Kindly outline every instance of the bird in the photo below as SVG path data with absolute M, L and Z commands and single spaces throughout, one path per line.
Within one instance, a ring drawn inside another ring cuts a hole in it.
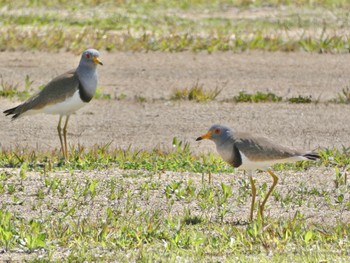
M 236 132 L 232 129 L 226 126 L 217 124 L 211 126 L 207 133 L 197 138 L 196 141 L 200 141 L 204 139 L 209 139 L 215 143 L 217 151 L 224 161 L 236 168 L 246 171 L 249 176 L 252 194 L 252 200 L 250 214 L 250 220 L 253 221 L 253 213 L 256 195 L 256 189 L 253 178 L 253 172 L 258 169 L 267 171 L 272 178 L 273 182 L 264 199 L 259 207 L 258 212 L 260 212 L 261 219 L 264 220 L 264 208 L 268 199 L 278 182 L 278 177 L 274 174 L 270 168 L 273 164 L 295 162 L 309 160 L 316 160 L 320 157 L 318 153 L 313 151 L 301 151 L 280 145 L 264 137 L 259 136 L 255 136 L 249 133 L 241 132 Z
M 63 156 L 67 162 L 68 158 L 67 139 L 67 127 L 70 115 L 91 101 L 91 100 L 95 94 L 98 82 L 97 65 L 103 65 L 102 61 L 99 59 L 100 53 L 95 49 L 90 48 L 85 50 L 82 54 L 78 67 L 54 78 L 39 92 L 18 106 L 8 109 L 3 112 L 6 116 L 12 115 L 12 121 L 20 117 L 39 113 L 54 114 L 59 114 L 59 119 L 57 129 Z M 64 125 L 62 130 L 61 124 L 64 116 L 66 117 Z

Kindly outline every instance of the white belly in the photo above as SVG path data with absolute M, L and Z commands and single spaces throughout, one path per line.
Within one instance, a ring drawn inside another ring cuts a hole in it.
M 285 163 L 294 162 L 298 161 L 307 160 L 307 158 L 301 156 L 297 156 L 283 159 L 272 160 L 266 161 L 252 161 L 245 156 L 242 152 L 240 152 L 242 160 L 242 165 L 238 167 L 238 169 L 247 170 L 254 170 L 258 169 L 265 170 L 271 166 L 278 163 Z
M 77 110 L 87 104 L 81 100 L 78 89 L 74 94 L 73 97 L 69 98 L 62 102 L 55 104 L 49 105 L 43 108 L 41 112 L 43 112 L 49 114 L 69 115 L 73 113 Z

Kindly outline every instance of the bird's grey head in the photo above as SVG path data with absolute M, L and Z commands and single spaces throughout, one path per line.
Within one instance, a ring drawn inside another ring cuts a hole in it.
M 103 65 L 103 64 L 99 58 L 100 55 L 98 51 L 94 49 L 88 49 L 84 51 L 81 58 L 80 63 L 79 65 L 89 67 L 95 68 L 97 65 L 98 64 Z
M 229 128 L 225 126 L 218 124 L 214 124 L 216 125 L 211 126 L 207 133 L 197 138 L 196 141 L 199 141 L 205 139 L 209 139 L 213 141 L 217 144 L 220 144 L 224 142 L 232 136 L 233 131 Z

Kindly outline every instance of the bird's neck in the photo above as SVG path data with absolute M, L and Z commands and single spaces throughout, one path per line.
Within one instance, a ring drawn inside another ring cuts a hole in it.
M 83 87 L 86 93 L 90 95 L 91 97 L 95 95 L 96 90 L 97 86 L 97 73 L 95 65 L 94 67 L 84 65 L 80 65 L 77 70 L 77 73 L 79 77 L 79 80 Z

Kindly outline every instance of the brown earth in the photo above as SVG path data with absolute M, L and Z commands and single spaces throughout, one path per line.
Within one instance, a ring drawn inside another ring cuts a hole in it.
M 110 93 L 113 98 L 109 100 L 94 100 L 74 115 L 69 124 L 68 142 L 75 145 L 79 143 L 87 147 L 113 142 L 111 147 L 150 149 L 160 146 L 166 148 L 171 147 L 173 137 L 189 142 L 194 153 L 215 150 L 214 144 L 206 141 L 198 143 L 194 139 L 203 133 L 214 123 L 223 123 L 240 130 L 264 135 L 286 145 L 308 149 L 350 146 L 350 105 L 326 103 L 349 85 L 350 56 L 346 55 L 295 53 L 269 53 L 251 52 L 242 54 L 226 53 L 113 53 L 102 52 L 103 67 L 99 68 L 100 84 L 104 93 Z M 329 225 L 339 221 L 349 222 L 349 211 L 344 202 L 337 204 L 338 189 L 334 187 L 335 172 L 333 168 L 317 167 L 302 171 L 277 172 L 280 180 L 275 192 L 286 198 L 299 198 L 302 202 L 284 207 L 274 198 L 270 198 L 267 205 L 267 216 L 291 218 L 300 210 L 308 221 Z M 134 172 L 115 169 L 102 171 L 72 171 L 52 172 L 49 176 L 80 179 L 97 178 L 101 184 L 114 177 L 118 179 L 118 187 L 131 187 L 133 199 L 151 210 L 165 205 L 167 201 L 164 196 L 164 187 L 172 181 L 182 181 L 193 180 L 196 187 L 201 187 L 201 175 L 192 173 L 166 172 L 158 176 L 130 177 L 124 177 L 125 173 Z M 0 71 L 4 82 L 23 85 L 26 74 L 34 81 L 33 88 L 44 84 L 53 77 L 77 65 L 79 57 L 66 53 L 0 52 Z M 30 116 L 14 121 L 0 114 L 0 142 L 3 149 L 22 147 L 52 149 L 60 147 L 55 128 L 59 117 L 42 114 Z M 213 182 L 218 188 L 221 182 L 231 184 L 233 193 L 225 220 L 232 223 L 245 221 L 249 214 L 250 197 L 239 202 L 239 190 L 247 179 L 241 171 L 233 175 L 213 174 Z M 262 103 L 255 104 L 245 103 L 221 102 L 226 98 L 231 98 L 242 90 L 249 92 L 270 91 L 284 97 L 310 96 L 320 101 L 316 104 Z M 10 197 L 5 195 L 0 200 L 0 206 L 6 205 L 9 211 L 29 218 L 33 217 L 32 204 L 37 202 L 36 192 L 42 185 L 42 175 L 38 172 L 28 172 L 25 182 L 26 188 L 19 198 L 27 201 L 20 206 L 9 203 Z M 169 100 L 175 88 L 192 87 L 197 81 L 207 89 L 224 88 L 216 101 L 201 103 Z M 100 195 L 96 207 L 90 206 L 76 213 L 87 213 L 91 218 L 102 217 L 101 212 L 118 204 L 106 202 L 106 198 Z M 139 191 L 141 183 L 152 179 L 161 186 L 144 205 Z M 184 206 L 200 216 L 199 201 L 195 200 L 189 204 L 176 201 L 172 207 L 171 214 L 182 214 Z M 13 251 L 0 255 L 0 260 L 20 260 L 29 259 L 34 255 Z M 5 168 L 0 171 L 7 173 L 9 182 L 19 182 L 19 170 Z M 0 102 L 2 111 L 18 104 L 17 100 L 2 98 Z M 269 186 L 272 180 L 266 173 L 257 174 L 257 183 L 260 187 L 265 181 Z M 320 195 L 315 196 L 306 193 L 315 189 L 321 193 L 328 192 L 330 201 Z M 210 214 L 215 221 L 218 215 L 216 210 Z M 114 99 L 124 93 L 127 97 L 122 100 Z M 43 211 L 52 212 L 52 207 L 43 207 Z M 53 258 L 64 258 L 64 253 Z M 107 191 L 98 191 L 103 196 Z M 344 200 L 350 198 L 346 192 Z M 136 98 L 144 98 L 144 103 Z M 44 198 L 53 198 L 49 194 Z
M 349 85 L 349 55 L 316 54 L 304 53 L 275 53 L 249 52 L 241 54 L 228 53 L 215 53 L 211 54 L 186 52 L 180 53 L 110 53 L 102 52 L 101 57 L 105 65 L 99 69 L 101 92 L 112 94 L 112 100 L 93 100 L 71 118 L 68 129 L 69 143 L 90 146 L 112 142 L 112 147 L 125 147 L 130 146 L 141 149 L 159 146 L 170 147 L 173 137 L 190 142 L 194 152 L 206 149 L 214 149 L 214 145 L 208 142 L 196 143 L 194 139 L 207 130 L 212 123 L 223 123 L 240 130 L 268 136 L 280 143 L 301 148 L 334 147 L 349 146 L 350 132 L 350 105 L 326 103 Z M 32 86 L 33 93 L 42 85 L 58 74 L 75 67 L 80 58 L 69 53 L 15 52 L 0 52 L 0 71 L 4 82 L 23 87 L 25 76 L 29 75 L 34 82 Z M 0 144 L 5 149 L 17 146 L 50 149 L 60 147 L 56 132 L 58 117 L 44 114 L 25 117 L 13 122 L 1 113 L 0 118 Z M 249 92 L 269 91 L 284 97 L 299 96 L 310 96 L 321 103 L 314 104 L 264 103 L 256 104 L 219 102 L 226 98 L 231 98 L 242 90 Z M 172 101 L 170 98 L 175 88 L 192 87 L 197 81 L 206 89 L 223 88 L 216 102 L 198 103 L 191 101 Z M 18 100 L 0 99 L 2 111 L 18 104 Z M 122 100 L 114 99 L 124 93 L 127 97 Z M 146 102 L 138 102 L 137 98 L 142 98 Z
M 156 214 L 162 218 L 185 218 L 185 211 L 190 211 L 191 216 L 218 223 L 227 224 L 245 228 L 248 224 L 251 200 L 248 177 L 241 172 L 236 172 L 232 174 L 213 174 L 210 183 L 207 175 L 185 172 L 160 171 L 157 175 L 152 172 L 114 169 L 108 169 L 92 171 L 61 171 L 49 172 L 44 175 L 39 172 L 26 172 L 26 179 L 20 179 L 19 169 L 0 168 L 0 173 L 6 174 L 3 183 L 21 186 L 23 190 L 16 192 L 17 202 L 13 201 L 13 194 L 5 192 L 1 195 L 0 205 L 13 215 L 28 219 L 65 218 L 66 211 L 71 207 L 76 207 L 74 216 L 66 218 L 67 222 L 93 222 L 105 220 L 108 209 L 123 216 L 123 218 L 132 218 L 147 211 L 146 215 Z M 274 193 L 269 199 L 266 205 L 265 214 L 267 218 L 292 221 L 294 217 L 312 228 L 324 230 L 341 223 L 345 225 L 350 223 L 350 213 L 347 200 L 350 198 L 347 185 L 335 186 L 335 177 L 334 168 L 316 167 L 301 171 L 277 171 L 276 174 L 280 179 Z M 217 205 L 202 206 L 206 198 L 201 198 L 199 193 L 197 198 L 177 198 L 173 193 L 169 198 L 165 194 L 167 187 L 175 182 L 180 183 L 182 190 L 190 184 L 197 193 L 202 189 L 209 188 L 220 194 L 221 183 L 231 187 L 233 195 L 227 198 L 224 217 L 220 218 Z M 0 262 L 20 262 L 37 258 L 47 258 L 48 251 L 40 248 L 28 254 L 24 249 L 17 248 L 7 251 L 3 250 L 0 254 Z M 106 249 L 102 247 L 93 247 L 95 255 L 109 256 L 119 262 L 130 262 L 134 261 L 135 254 L 127 255 L 132 251 L 121 249 Z M 256 173 L 258 191 L 257 204 L 262 198 L 261 194 L 265 192 L 264 185 L 270 187 L 272 178 L 265 173 Z M 53 260 L 63 261 L 72 252 L 68 245 L 62 247 L 58 245 L 49 250 Z M 98 180 L 97 194 L 94 198 L 85 196 L 82 192 L 87 183 Z M 59 181 L 60 188 L 66 189 L 63 196 L 58 191 L 51 191 L 51 184 L 45 185 L 46 179 L 50 182 L 54 180 Z M 112 181 L 116 182 L 115 191 L 120 197 L 110 200 L 110 186 Z M 37 198 L 40 190 L 44 192 L 44 198 Z M 145 192 L 145 185 L 156 185 Z M 67 201 L 68 208 L 59 208 Z M 344 201 L 339 202 L 339 196 L 343 196 Z M 257 216 L 256 210 L 253 217 Z

